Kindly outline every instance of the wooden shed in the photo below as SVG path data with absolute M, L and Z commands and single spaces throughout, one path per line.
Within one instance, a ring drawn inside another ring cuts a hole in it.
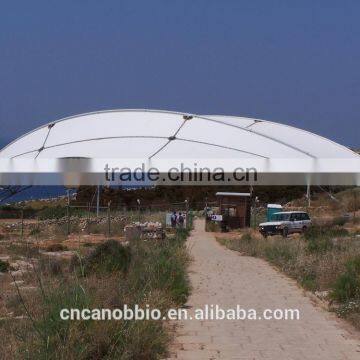
M 216 197 L 218 198 L 220 214 L 227 219 L 227 224 L 230 229 L 242 228 L 250 226 L 251 206 L 251 193 L 221 192 L 217 192 Z

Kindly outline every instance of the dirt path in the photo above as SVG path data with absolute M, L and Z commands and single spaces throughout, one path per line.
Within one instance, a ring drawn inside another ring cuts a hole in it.
M 244 256 L 223 247 L 217 243 L 213 234 L 204 232 L 204 221 L 197 220 L 192 235 L 187 241 L 194 260 L 190 269 L 190 274 L 193 290 L 188 302 L 190 308 L 189 313 L 194 316 L 194 309 L 203 308 L 205 304 L 218 304 L 222 309 L 236 308 L 237 303 L 244 309 L 255 309 L 258 315 L 262 315 L 264 309 L 300 309 L 300 320 L 224 320 L 210 321 L 187 320 L 179 322 L 176 338 L 171 350 L 171 359 L 265 359 L 284 360 L 297 359 L 301 360 L 310 359 L 338 360 L 343 359 L 360 359 L 360 342 L 357 334 L 351 334 L 335 316 L 312 304 L 295 282 L 278 272 L 263 260 Z

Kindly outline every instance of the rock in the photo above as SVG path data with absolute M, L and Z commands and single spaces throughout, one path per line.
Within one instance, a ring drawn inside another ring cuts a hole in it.
M 13 269 L 11 270 L 16 271 L 20 269 L 20 267 L 17 262 L 12 263 L 8 264 L 10 265 L 10 269 Z
M 327 290 L 323 291 L 315 291 L 315 296 L 316 296 L 321 299 L 326 299 L 328 296 L 329 295 L 329 291 Z
M 11 275 L 16 278 L 17 277 L 23 277 L 21 276 L 25 273 L 21 270 L 17 270 L 15 271 L 11 271 Z
M 33 291 L 39 289 L 35 286 L 22 286 L 21 289 L 21 291 Z
M 15 281 L 10 283 L 10 285 L 15 287 L 16 286 L 18 287 L 22 285 L 23 283 L 24 285 L 24 281 L 22 280 L 17 280 Z
M 75 253 L 77 252 L 68 250 L 68 251 L 49 252 L 41 252 L 42 254 L 47 256 L 54 257 L 70 258 L 74 255 L 77 254 Z
M 33 264 L 26 261 L 20 260 L 19 259 L 16 263 L 19 265 L 20 269 L 27 270 L 32 270 L 34 266 L 33 265 Z

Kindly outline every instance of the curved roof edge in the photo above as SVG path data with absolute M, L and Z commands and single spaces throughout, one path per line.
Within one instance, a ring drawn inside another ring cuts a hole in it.
M 312 135 L 316 136 L 335 145 L 343 150 L 348 151 L 354 155 L 360 157 L 360 154 L 359 154 L 348 147 L 323 136 L 301 128 L 290 125 L 262 119 L 243 116 L 227 115 L 219 115 L 209 114 L 203 115 L 185 112 L 156 109 L 134 109 L 131 108 L 127 109 L 108 109 L 82 113 L 69 116 L 43 124 L 25 133 L 12 141 L 1 149 L 0 152 L 6 149 L 17 141 L 38 130 L 49 126 L 55 124 L 69 120 L 86 116 L 100 114 L 118 112 L 142 112 L 161 113 L 185 116 L 191 116 L 197 118 L 220 123 L 229 126 L 231 126 L 251 132 L 258 135 L 267 137 L 267 136 L 259 132 L 240 126 L 224 122 L 219 118 L 231 118 L 235 119 L 240 118 L 253 120 L 254 124 L 258 122 L 264 122 L 274 124 L 279 126 L 286 127 Z M 281 142 L 275 138 L 270 137 L 273 141 Z M 299 150 L 296 147 L 295 150 Z
M 360 157 L 360 154 L 348 147 L 328 138 L 313 132 L 297 127 L 287 124 L 256 118 L 247 117 L 243 116 L 225 115 L 220 115 L 209 114 L 205 115 L 201 115 L 205 117 L 232 118 L 236 119 L 237 118 L 243 118 L 251 120 L 255 121 L 254 122 L 254 124 L 258 122 L 264 122 L 274 124 L 280 126 L 286 127 L 300 131 L 304 133 L 316 136 L 333 144 L 343 149 L 351 152 L 356 155 Z M 226 124 L 220 120 L 213 119 L 216 121 Z M 248 130 L 254 133 L 258 133 L 256 131 Z M 235 125 L 231 125 L 236 127 L 238 127 Z M 243 128 L 241 127 L 239 126 L 239 128 Z

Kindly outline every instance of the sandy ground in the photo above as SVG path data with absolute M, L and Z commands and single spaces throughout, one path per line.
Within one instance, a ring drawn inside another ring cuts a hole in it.
M 360 359 L 360 335 L 332 314 L 314 305 L 293 280 L 280 273 L 263 260 L 244 256 L 223 247 L 217 243 L 213 234 L 204 232 L 204 222 L 198 219 L 195 223 L 195 229 L 187 242 L 194 260 L 190 268 L 190 275 L 193 291 L 188 302 L 190 316 L 195 316 L 195 309 L 204 308 L 205 304 L 219 306 L 224 309 L 236 308 L 237 304 L 243 309 L 256 309 L 257 315 L 262 316 L 265 309 L 300 309 L 300 320 L 203 320 L 183 320 L 178 322 L 176 336 L 170 352 L 171 359 L 265 359 L 284 360 L 297 359 L 301 360 L 310 359 L 338 360 L 343 359 Z

